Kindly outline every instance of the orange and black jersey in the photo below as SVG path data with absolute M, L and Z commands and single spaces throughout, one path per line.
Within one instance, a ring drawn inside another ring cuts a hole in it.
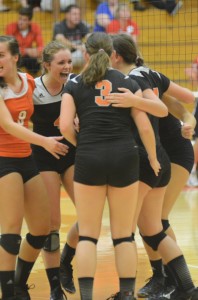
M 163 95 L 167 90 L 170 84 L 170 79 L 161 73 L 142 66 L 134 69 L 129 73 L 130 77 L 136 80 L 143 91 L 147 89 L 152 89 L 157 96 L 158 96 L 161 100 Z M 180 131 L 180 135 L 181 133 L 181 124 L 179 120 L 169 113 L 167 117 L 161 118 L 157 118 L 153 116 L 150 116 L 150 119 L 154 127 L 155 132 L 159 131 L 160 140 L 161 139 L 169 139 L 172 135 L 172 137 L 177 136 Z M 159 125 L 158 127 L 158 123 L 159 121 Z
M 7 107 L 14 121 L 24 127 L 28 128 L 28 124 L 31 116 L 33 112 L 33 104 L 32 97 L 35 86 L 33 77 L 28 74 L 22 73 L 18 73 L 18 75 L 22 81 L 22 87 L 20 93 L 15 93 L 8 87 L 0 89 L 0 92 Z M 28 157 L 31 153 L 31 148 L 29 143 L 18 138 L 13 136 L 6 132 L 0 127 L 0 156 L 5 157 Z
M 136 82 L 132 80 L 127 76 L 125 76 L 120 72 L 114 69 L 108 69 L 104 77 L 104 79 L 94 85 L 90 86 L 84 84 L 81 75 L 75 77 L 68 82 L 65 87 L 63 93 L 68 93 L 73 97 L 80 122 L 80 132 L 78 135 L 78 144 L 84 144 L 109 140 L 124 138 L 131 138 L 132 132 L 132 119 L 130 114 L 131 110 L 130 108 L 124 108 L 122 109 L 113 107 L 105 100 L 105 96 L 110 93 L 119 92 L 118 87 L 126 87 L 134 93 L 140 88 Z

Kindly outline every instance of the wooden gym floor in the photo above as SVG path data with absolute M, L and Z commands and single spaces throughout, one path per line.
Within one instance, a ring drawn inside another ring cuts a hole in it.
M 172 212 L 170 221 L 176 233 L 178 241 L 187 261 L 195 285 L 198 285 L 198 188 L 185 188 L 181 193 Z M 118 280 L 115 270 L 113 249 L 110 235 L 109 224 L 108 209 L 107 204 L 104 211 L 101 235 L 98 244 L 98 260 L 94 291 L 94 300 L 104 300 L 114 293 L 118 291 Z M 31 289 L 30 292 L 32 300 L 45 300 L 49 299 L 49 287 L 41 256 L 39 257 L 35 265 L 28 282 L 29 285 L 34 284 L 35 288 Z M 62 225 L 60 234 L 61 242 L 61 250 L 63 247 L 67 232 L 70 226 L 76 220 L 75 209 L 71 201 L 62 189 L 61 201 L 62 213 Z M 137 278 L 136 286 L 136 290 L 140 288 L 144 283 L 145 280 L 150 277 L 151 272 L 147 257 L 141 240 L 137 232 L 136 237 L 139 258 Z M 68 300 L 80 300 L 76 270 L 75 257 L 73 262 L 74 270 L 74 278 L 77 289 L 77 293 L 73 295 L 67 294 Z M 26 227 L 24 223 L 23 230 L 23 235 L 26 235 Z

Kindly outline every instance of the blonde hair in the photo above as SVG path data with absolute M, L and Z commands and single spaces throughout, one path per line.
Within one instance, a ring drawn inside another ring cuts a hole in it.
M 61 50 L 68 50 L 70 53 L 70 49 L 66 46 L 60 42 L 58 41 L 52 41 L 46 45 L 43 51 L 42 56 L 42 61 L 43 65 L 44 73 L 46 73 L 48 72 L 46 68 L 45 67 L 44 63 L 51 63 L 54 58 L 54 55 Z

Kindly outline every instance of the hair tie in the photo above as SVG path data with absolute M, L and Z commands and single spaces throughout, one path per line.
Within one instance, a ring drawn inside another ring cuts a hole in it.
M 97 51 L 100 52 L 105 52 L 103 48 L 101 48 Z
M 137 56 L 135 61 L 138 62 L 138 61 L 140 57 L 138 56 Z

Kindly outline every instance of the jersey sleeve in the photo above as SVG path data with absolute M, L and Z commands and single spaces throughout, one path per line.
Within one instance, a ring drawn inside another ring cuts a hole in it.
M 128 86 L 127 88 L 134 93 L 135 93 L 139 90 L 141 89 L 139 85 L 135 80 L 128 76 L 126 78 L 125 76 L 126 83 Z
M 162 85 L 164 89 L 163 93 L 164 92 L 166 92 L 166 91 L 169 87 L 170 83 L 170 79 L 166 76 L 163 74 L 159 72 L 160 78 L 161 76 Z
M 136 82 L 139 87 L 143 91 L 147 89 L 152 89 L 152 88 L 149 83 L 146 79 L 147 78 L 137 76 L 135 75 L 130 75 L 130 78 L 134 81 Z
M 70 94 L 72 97 L 72 83 L 70 79 L 66 84 L 63 90 L 62 95 L 66 93 Z

